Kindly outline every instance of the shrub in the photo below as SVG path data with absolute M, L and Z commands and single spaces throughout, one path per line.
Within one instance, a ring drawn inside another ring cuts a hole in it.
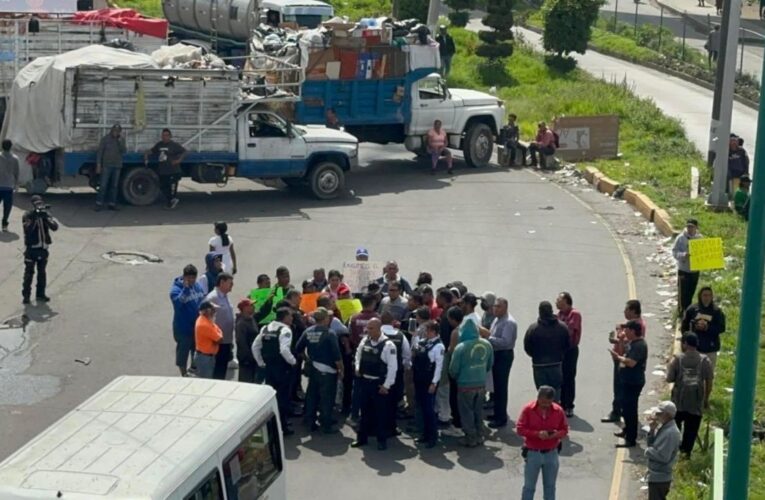
M 603 0 L 546 0 L 543 6 L 544 29 L 543 44 L 545 50 L 561 55 L 566 55 L 572 52 L 584 53 L 591 37 L 592 27 L 598 17 L 599 7 L 604 4 Z
M 512 25 L 513 27 L 513 14 L 512 9 L 514 4 L 514 0 L 494 0 L 488 4 L 488 13 L 483 19 L 483 24 L 493 29 L 492 31 L 484 30 L 479 33 L 479 37 L 483 43 L 478 47 L 477 54 L 492 61 L 497 60 L 501 61 L 511 56 L 513 51 L 513 47 L 511 42 L 513 38 Z

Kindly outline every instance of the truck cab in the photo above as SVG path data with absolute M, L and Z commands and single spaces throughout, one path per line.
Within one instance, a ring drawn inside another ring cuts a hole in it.
M 345 172 L 356 166 L 358 161 L 358 140 L 350 134 L 321 126 L 301 126 L 293 124 L 274 111 L 260 106 L 240 113 L 238 125 L 238 152 L 239 158 L 236 176 L 250 178 L 280 178 L 288 185 L 294 187 L 308 187 L 317 198 L 328 199 L 337 196 L 344 187 Z
M 293 23 L 300 27 L 313 29 L 323 22 L 333 17 L 334 13 L 334 9 L 330 4 L 316 0 L 262 0 L 260 4 L 261 18 L 261 22 L 270 25 L 277 26 L 283 23 Z
M 437 73 L 432 73 L 427 76 L 414 82 L 411 89 L 411 116 L 407 128 L 405 145 L 410 151 L 421 153 L 426 147 L 424 136 L 432 127 L 435 120 L 441 120 L 443 129 L 448 133 L 450 147 L 463 150 L 466 162 L 472 166 L 482 166 L 488 164 L 492 155 L 494 140 L 503 124 L 505 112 L 503 101 L 491 95 L 477 91 L 465 89 L 449 89 L 444 79 Z

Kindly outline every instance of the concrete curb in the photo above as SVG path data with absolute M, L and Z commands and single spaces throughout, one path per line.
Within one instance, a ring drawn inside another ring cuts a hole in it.
M 659 233 L 665 236 L 675 236 L 679 233 L 672 227 L 670 215 L 663 209 L 659 207 L 646 195 L 639 191 L 629 188 L 624 190 L 623 199 L 632 206 L 647 220 L 654 223 Z M 619 183 L 607 177 L 595 167 L 586 167 L 583 172 L 583 177 L 599 191 L 611 195 L 621 187 Z
M 595 47 L 588 43 L 588 49 L 601 54 L 655 70 L 678 78 L 711 91 L 715 91 L 713 84 L 682 72 L 653 63 L 649 62 L 639 61 L 633 58 L 627 57 L 621 54 Z M 734 99 L 739 103 L 755 110 L 759 110 L 759 104 L 734 92 Z M 538 34 L 543 34 L 543 30 L 529 25 L 523 25 L 522 27 Z

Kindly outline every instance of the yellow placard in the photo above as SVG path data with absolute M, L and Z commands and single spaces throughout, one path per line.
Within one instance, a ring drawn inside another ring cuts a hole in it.
M 341 319 L 344 323 L 348 321 L 352 315 L 357 313 L 361 311 L 362 307 L 361 303 L 359 299 L 340 299 L 335 302 L 336 306 L 340 313 Z
M 690 267 L 692 271 L 698 271 L 720 269 L 724 268 L 725 266 L 722 238 L 702 238 L 689 240 Z

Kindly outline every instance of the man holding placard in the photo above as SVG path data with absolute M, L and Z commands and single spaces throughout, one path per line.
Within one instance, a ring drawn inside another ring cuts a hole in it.
M 672 252 L 677 264 L 678 288 L 678 305 L 681 316 L 691 303 L 699 280 L 699 271 L 691 269 L 691 262 L 690 241 L 694 239 L 699 239 L 703 237 L 698 231 L 698 221 L 695 219 L 688 219 L 685 230 L 675 240 Z

